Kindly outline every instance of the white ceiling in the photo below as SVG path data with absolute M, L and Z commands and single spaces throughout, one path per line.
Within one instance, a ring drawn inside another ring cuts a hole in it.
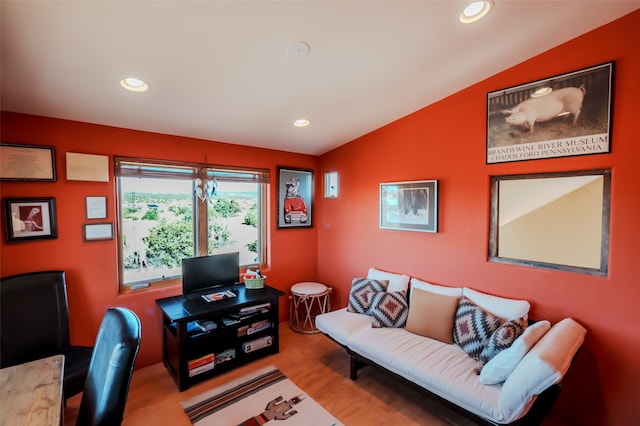
M 594 1 L 496 0 L 493 10 L 484 20 L 470 25 L 460 24 L 456 17 L 468 2 L 452 0 L 428 1 L 64 1 L 1 1 L 1 106 L 3 110 L 204 139 L 318 155 L 339 146 L 540 53 L 640 8 L 640 0 L 612 0 Z M 120 87 L 120 80 L 131 75 L 143 79 L 151 86 L 146 93 L 129 93 Z M 288 56 L 287 47 L 298 40 L 310 44 L 308 56 Z M 307 128 L 294 128 L 292 122 L 303 116 L 313 121 Z

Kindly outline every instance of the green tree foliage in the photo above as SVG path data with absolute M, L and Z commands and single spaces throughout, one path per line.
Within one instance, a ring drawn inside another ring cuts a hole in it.
M 258 251 L 258 242 L 257 240 L 253 242 L 245 245 L 250 252 L 257 253 Z
M 191 194 L 178 194 L 170 193 L 172 194 L 160 193 L 151 193 L 129 192 L 125 192 L 124 195 L 123 200 L 128 203 L 134 204 L 135 203 L 142 203 L 146 204 L 150 203 L 161 204 L 169 204 L 174 201 L 191 201 Z
M 213 244 L 210 244 L 209 247 L 210 255 L 214 249 L 222 247 L 228 243 L 231 237 L 231 233 L 227 225 L 221 223 L 216 220 L 209 228 L 209 235 L 213 237 Z
M 158 210 L 156 209 L 151 209 L 146 211 L 142 218 L 142 220 L 152 220 L 157 221 L 158 219 Z
M 191 220 L 192 216 L 193 210 L 191 206 L 180 206 L 173 205 L 169 206 L 168 210 L 172 212 L 177 216 L 183 216 L 184 220 Z
M 143 238 L 146 248 L 146 259 L 149 266 L 158 267 L 165 266 L 169 267 L 180 266 L 183 258 L 193 256 L 193 232 L 191 222 L 184 221 L 171 222 L 163 221 L 157 226 L 150 229 L 149 235 Z
M 226 218 L 238 215 L 241 212 L 241 208 L 239 204 L 235 199 L 227 198 L 220 198 L 215 202 L 213 207 L 215 212 L 219 214 L 222 217 Z
M 123 218 L 125 219 L 138 220 L 138 218 L 135 214 L 140 211 L 140 207 L 125 207 L 123 210 Z
M 257 228 L 258 222 L 258 216 L 257 205 L 253 204 L 247 212 L 244 219 L 243 224 L 251 226 Z

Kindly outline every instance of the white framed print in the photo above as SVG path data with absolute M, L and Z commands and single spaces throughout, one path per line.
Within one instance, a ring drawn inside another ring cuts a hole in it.
M 85 196 L 86 206 L 86 219 L 107 219 L 107 196 Z
M 108 240 L 112 240 L 114 237 L 114 230 L 112 221 L 106 223 L 84 224 L 83 227 L 83 238 L 85 242 Z

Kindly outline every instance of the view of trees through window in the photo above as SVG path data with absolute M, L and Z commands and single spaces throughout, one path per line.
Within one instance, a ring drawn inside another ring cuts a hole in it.
M 260 184 L 239 182 L 218 182 L 215 194 L 210 201 L 202 201 L 194 196 L 193 180 L 137 177 L 120 177 L 120 207 L 122 234 L 120 259 L 122 263 L 123 277 L 122 284 L 128 285 L 181 276 L 182 258 L 217 253 L 240 252 L 240 263 L 244 265 L 259 263 Z M 207 253 L 198 253 L 195 244 L 199 221 L 194 221 L 196 210 L 202 207 L 201 203 L 207 204 Z

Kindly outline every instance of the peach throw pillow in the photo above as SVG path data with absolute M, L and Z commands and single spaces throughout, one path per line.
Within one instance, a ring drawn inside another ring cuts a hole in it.
M 458 298 L 454 296 L 447 296 L 417 289 L 412 289 L 411 304 L 409 308 L 409 313 L 406 326 L 406 330 L 415 334 L 435 339 L 449 344 L 453 344 L 453 329 L 454 319 L 458 303 Z

